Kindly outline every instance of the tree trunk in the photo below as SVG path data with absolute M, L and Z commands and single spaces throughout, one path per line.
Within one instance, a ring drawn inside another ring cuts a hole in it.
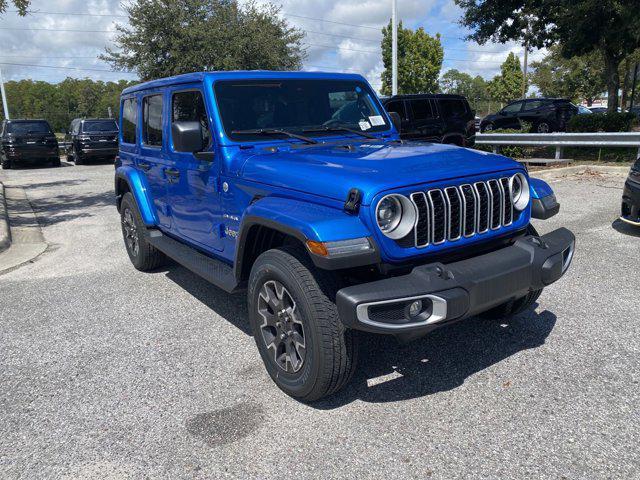
M 620 59 L 616 58 L 616 56 L 605 51 L 603 54 L 605 61 L 605 71 L 608 99 L 608 105 L 607 112 L 617 112 L 618 104 L 618 94 L 620 81 L 619 76 L 619 69 Z
M 621 88 L 622 86 L 620 105 L 622 109 L 626 108 L 628 94 L 629 80 L 630 65 L 629 64 L 629 58 L 627 57 L 622 64 L 622 71 Z

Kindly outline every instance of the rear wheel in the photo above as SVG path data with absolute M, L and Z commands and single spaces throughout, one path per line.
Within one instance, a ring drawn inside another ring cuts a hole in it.
M 120 209 L 121 215 L 121 225 L 125 246 L 130 259 L 136 269 L 143 271 L 147 271 L 155 269 L 165 263 L 166 259 L 163 253 L 158 250 L 149 243 L 146 236 L 146 227 L 143 222 L 133 195 L 129 191 L 123 195 Z
M 534 131 L 537 133 L 548 133 L 552 132 L 552 127 L 550 123 L 546 121 L 540 121 L 542 122 L 537 122 L 534 126 Z
M 346 329 L 338 317 L 335 301 L 337 286 L 335 279 L 330 273 L 316 269 L 302 248 L 293 245 L 267 251 L 260 255 L 252 267 L 249 281 L 248 294 L 249 316 L 256 344 L 269 374 L 278 387 L 291 396 L 303 401 L 314 401 L 331 394 L 343 387 L 351 379 L 356 366 L 358 349 L 354 331 Z
M 488 123 L 483 127 L 482 131 L 485 132 L 490 132 L 494 130 L 494 126 L 492 123 Z
M 495 307 L 479 315 L 481 318 L 498 319 L 507 318 L 518 314 L 530 308 L 537 300 L 544 289 L 530 291 L 526 296 L 511 300 Z M 532 235 L 539 236 L 537 231 L 531 224 L 527 228 L 527 235 Z
M 1 164 L 2 168 L 7 170 L 12 168 L 12 163 L 10 160 L 6 159 L 2 159 L 1 162 Z

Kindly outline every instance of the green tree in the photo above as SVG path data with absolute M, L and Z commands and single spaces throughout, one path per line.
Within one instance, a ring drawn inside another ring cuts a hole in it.
M 28 8 L 32 0 L 11 0 L 11 2 L 16 8 L 20 16 L 25 16 L 27 12 L 27 8 Z M 5 13 L 9 2 L 8 0 L 0 0 L 0 14 Z
M 398 94 L 417 93 L 435 93 L 438 89 L 438 79 L 442 65 L 444 53 L 439 34 L 432 36 L 426 33 L 422 27 L 414 31 L 410 29 L 404 29 L 401 21 L 398 26 Z M 390 95 L 392 91 L 392 27 L 390 21 L 389 25 L 383 28 L 382 49 L 383 64 L 385 69 L 382 74 L 382 87 L 381 92 L 385 95 Z
M 486 99 L 488 95 L 487 88 L 487 82 L 480 76 L 473 77 L 468 74 L 455 69 L 448 69 L 442 76 L 440 80 L 440 88 L 443 93 L 463 95 L 470 100 L 482 100 Z
M 606 90 L 606 81 L 604 71 L 604 63 L 600 51 L 595 51 L 585 55 L 572 57 L 568 59 L 562 56 L 560 46 L 552 46 L 547 56 L 539 62 L 534 62 L 530 65 L 534 70 L 530 78 L 530 83 L 536 86 L 543 96 L 568 98 L 577 102 L 584 99 L 589 105 Z
M 487 89 L 492 98 L 501 103 L 506 103 L 520 97 L 524 78 L 519 59 L 512 51 L 507 57 L 505 61 L 501 66 L 501 73 L 493 78 L 487 85 Z
M 461 23 L 473 31 L 469 37 L 481 43 L 492 40 L 504 43 L 513 40 L 526 40 L 530 47 L 548 47 L 559 42 L 562 55 L 566 58 L 585 55 L 597 51 L 601 52 L 604 62 L 609 111 L 616 111 L 618 104 L 618 92 L 620 85 L 619 67 L 625 57 L 640 45 L 640 11 L 637 0 L 454 0 L 464 11 Z
M 145 80 L 196 71 L 252 69 L 288 70 L 300 68 L 305 55 L 301 42 L 305 35 L 278 16 L 279 8 L 271 4 L 259 6 L 252 2 L 241 6 L 234 0 L 136 0 L 124 7 L 129 17 L 129 26 L 117 26 L 118 33 L 115 39 L 116 49 L 108 48 L 100 58 L 108 62 L 116 69 L 135 71 Z

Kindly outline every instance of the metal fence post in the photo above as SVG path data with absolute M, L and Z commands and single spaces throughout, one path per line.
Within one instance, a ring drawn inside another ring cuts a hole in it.
M 555 157 L 556 160 L 560 160 L 562 157 L 562 147 L 560 146 L 556 146 Z

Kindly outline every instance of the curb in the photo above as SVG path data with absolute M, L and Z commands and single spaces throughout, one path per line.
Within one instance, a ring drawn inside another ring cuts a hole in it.
M 4 186 L 0 181 L 0 252 L 2 252 L 7 249 L 8 249 L 11 244 L 11 238 L 9 226 L 8 221 L 8 216 L 4 192 Z
M 629 172 L 630 166 L 589 165 L 574 165 L 565 167 L 534 171 L 530 172 L 530 176 L 534 178 L 540 178 L 540 179 L 560 177 L 564 175 L 569 175 L 589 170 L 605 173 L 626 174 Z

